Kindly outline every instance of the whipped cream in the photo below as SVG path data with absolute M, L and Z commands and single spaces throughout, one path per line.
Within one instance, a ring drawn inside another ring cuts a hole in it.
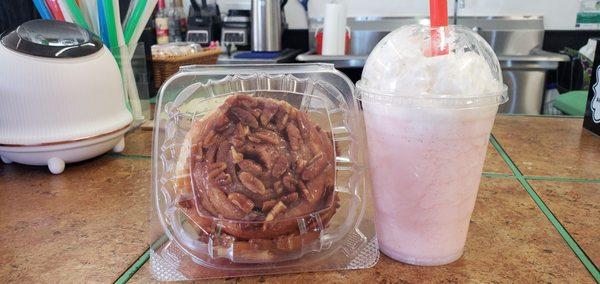
M 436 96 L 443 95 L 467 97 L 473 97 L 502 90 L 501 76 L 497 58 L 493 54 L 486 54 L 488 59 L 478 53 L 485 53 L 485 42 L 479 37 L 481 41 L 470 43 L 451 33 L 447 38 L 450 46 L 450 53 L 446 55 L 430 56 L 425 55 L 423 51 L 427 48 L 428 41 L 424 39 L 423 34 L 415 33 L 413 29 L 401 29 L 388 35 L 373 51 L 366 62 L 362 75 L 362 87 L 367 90 L 402 96 Z M 493 73 L 491 67 L 495 69 Z

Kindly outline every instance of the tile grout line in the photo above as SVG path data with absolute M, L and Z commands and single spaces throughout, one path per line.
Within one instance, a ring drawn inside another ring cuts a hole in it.
M 482 175 L 483 177 L 494 178 L 508 178 L 512 179 L 516 178 L 514 175 L 505 173 L 487 172 L 483 172 Z
M 148 261 L 150 248 L 147 248 L 141 256 L 136 259 L 136 261 L 121 274 L 114 283 L 117 284 L 122 284 L 127 283 L 140 268 Z
M 166 235 L 163 235 L 154 241 L 150 247 L 146 249 L 142 255 L 129 267 L 122 273 L 114 283 L 117 284 L 122 284 L 127 283 L 144 264 L 149 260 L 150 256 L 150 250 L 155 249 L 165 243 L 168 239 Z
M 498 151 L 517 179 L 543 213 L 566 242 L 567 244 L 595 280 L 596 282 L 600 282 L 600 272 L 594 263 L 589 258 L 582 249 L 547 206 L 541 198 L 529 183 L 526 178 L 521 172 L 496 139 L 493 134 L 490 137 L 490 141 L 496 150 Z
M 581 178 L 561 177 L 557 176 L 553 177 L 551 176 L 547 176 L 523 175 L 524 178 L 528 180 L 550 181 L 565 182 L 589 183 L 600 183 L 600 179 L 586 178 Z
M 106 154 L 111 157 L 120 157 L 124 158 L 141 159 L 151 159 L 151 156 L 146 155 L 130 154 L 126 154 L 110 152 Z

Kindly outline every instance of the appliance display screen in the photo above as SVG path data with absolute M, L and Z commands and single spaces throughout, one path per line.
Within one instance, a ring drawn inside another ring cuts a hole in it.
M 246 33 L 242 31 L 224 31 L 223 38 L 223 42 L 226 43 L 246 44 L 246 39 L 245 37 Z
M 192 42 L 200 43 L 201 44 L 205 44 L 209 43 L 209 35 L 207 30 L 189 30 L 187 34 L 187 41 Z

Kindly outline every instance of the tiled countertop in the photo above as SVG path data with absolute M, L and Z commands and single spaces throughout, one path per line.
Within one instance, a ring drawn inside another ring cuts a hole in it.
M 496 121 L 464 255 L 461 259 L 449 265 L 436 267 L 420 267 L 401 264 L 382 255 L 377 265 L 369 269 L 349 271 L 336 271 L 229 279 L 225 281 L 253 282 L 262 281 L 283 283 L 304 282 L 466 282 L 560 282 L 593 283 L 600 280 L 600 198 L 600 139 L 581 128 L 582 119 L 574 118 L 555 118 L 499 115 Z M 126 150 L 123 154 L 107 154 L 95 159 L 67 166 L 63 174 L 56 176 L 50 174 L 46 168 L 17 165 L 0 165 L 0 272 L 0 282 L 113 282 L 149 283 L 153 281 L 148 268 L 148 221 L 150 213 L 150 163 L 151 131 L 137 130 L 127 135 Z

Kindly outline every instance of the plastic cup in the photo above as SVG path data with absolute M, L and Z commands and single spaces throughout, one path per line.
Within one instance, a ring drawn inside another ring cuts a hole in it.
M 499 104 L 506 102 L 506 87 L 503 83 L 498 61 L 490 46 L 477 34 L 465 28 L 455 26 L 435 28 L 435 34 L 426 26 L 405 26 L 391 33 L 379 43 L 368 58 L 361 79 L 357 84 L 357 97 L 362 103 L 368 143 L 369 168 L 372 181 L 376 220 L 376 227 L 380 250 L 393 259 L 415 265 L 443 265 L 456 260 L 462 255 L 479 185 L 490 133 Z M 447 45 L 449 54 L 431 57 L 431 34 L 444 35 L 440 43 Z

